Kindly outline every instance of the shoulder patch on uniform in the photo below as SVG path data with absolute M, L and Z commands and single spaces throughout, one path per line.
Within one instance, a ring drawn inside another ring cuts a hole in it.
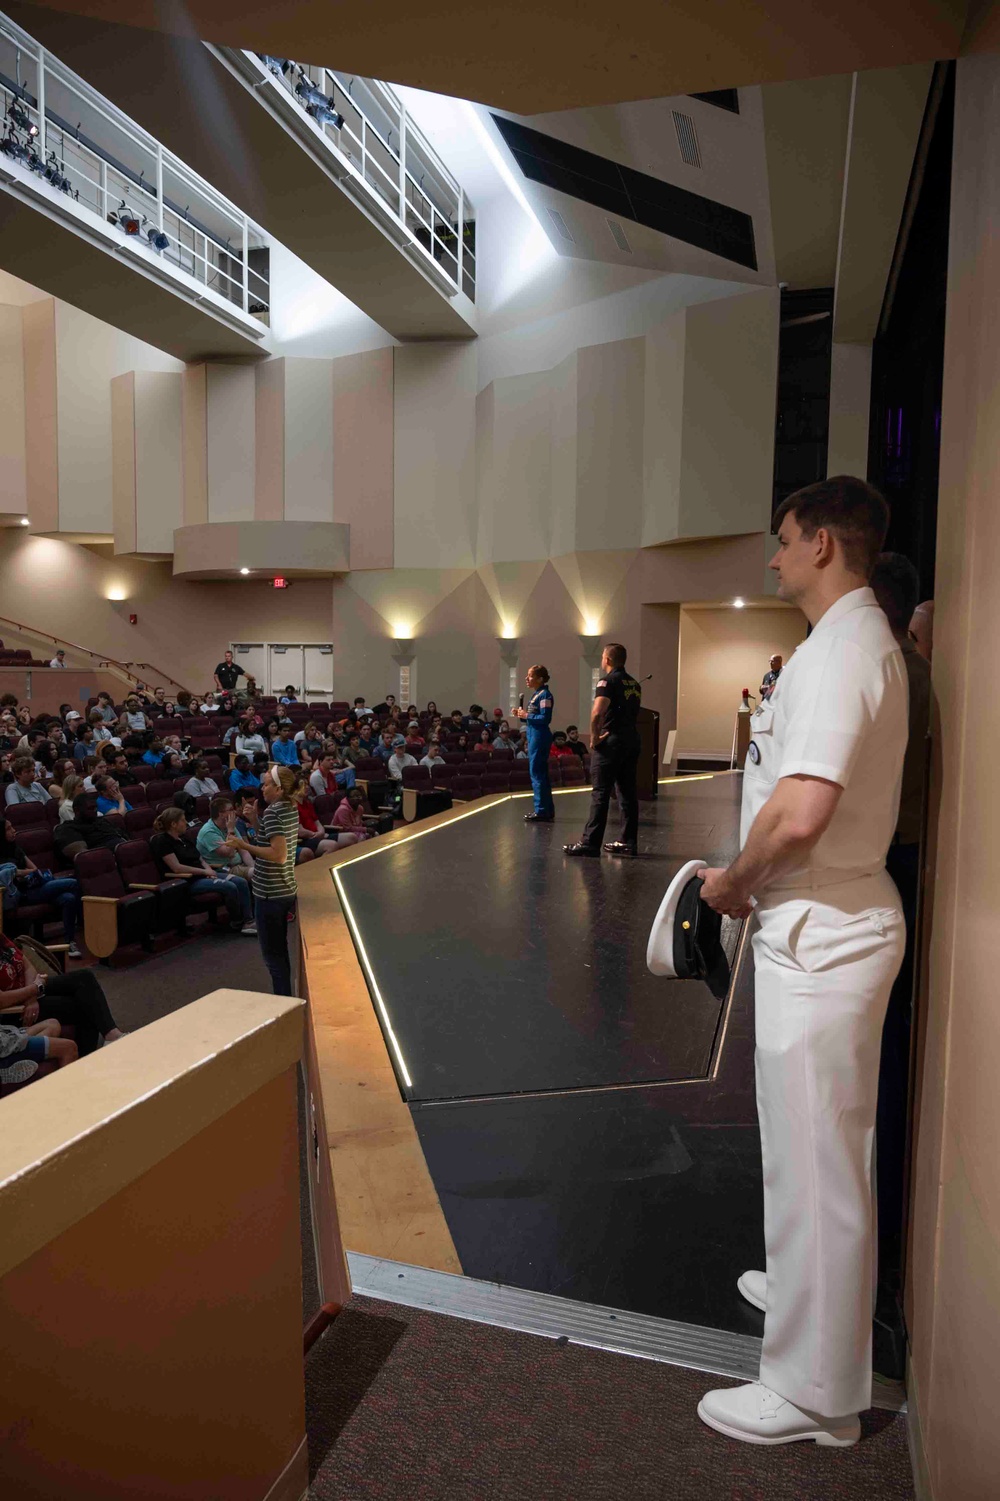
M 607 687 L 607 679 L 603 679 L 599 680 L 596 686 L 599 687 Z

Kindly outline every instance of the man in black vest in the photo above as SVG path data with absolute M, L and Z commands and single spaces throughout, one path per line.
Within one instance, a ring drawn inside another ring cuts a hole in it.
M 589 817 L 579 843 L 564 846 L 565 853 L 572 856 L 600 857 L 612 790 L 617 790 L 621 822 L 620 840 L 604 844 L 605 851 L 614 855 L 632 857 L 637 853 L 638 805 L 636 775 L 640 744 L 637 721 L 641 700 L 641 685 L 625 671 L 626 649 L 619 643 L 609 643 L 604 649 L 592 713 L 590 735 L 593 794 Z

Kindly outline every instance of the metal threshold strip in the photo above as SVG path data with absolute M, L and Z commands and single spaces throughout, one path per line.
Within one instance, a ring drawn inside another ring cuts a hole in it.
M 736 1379 L 757 1380 L 761 1346 L 759 1338 L 576 1301 L 544 1293 L 510 1287 L 348 1251 L 347 1256 L 353 1291 L 358 1295 L 543 1337 L 557 1339 L 622 1355 L 658 1361 Z M 900 1384 L 875 1380 L 872 1391 L 872 1406 L 891 1411 L 906 1411 L 905 1392 Z

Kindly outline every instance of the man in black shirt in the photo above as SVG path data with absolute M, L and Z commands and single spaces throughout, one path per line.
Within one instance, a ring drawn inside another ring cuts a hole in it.
M 217 665 L 214 675 L 215 683 L 220 690 L 229 691 L 235 689 L 239 676 L 246 676 L 243 669 L 235 664 L 232 651 L 228 649 L 224 655 L 224 660 Z
M 53 832 L 53 845 L 65 858 L 70 858 L 81 849 L 113 848 L 126 840 L 127 836 L 113 824 L 98 815 L 96 794 L 82 793 L 73 798 L 73 820 L 55 824 Z
M 636 773 L 640 744 L 637 721 L 641 700 L 641 684 L 624 670 L 627 655 L 625 647 L 618 643 L 608 643 L 602 655 L 601 676 L 597 684 L 591 722 L 592 803 L 588 820 L 579 843 L 563 846 L 566 855 L 600 857 L 612 789 L 617 790 L 621 822 L 621 839 L 603 845 L 609 854 L 631 857 L 637 853 L 638 807 Z

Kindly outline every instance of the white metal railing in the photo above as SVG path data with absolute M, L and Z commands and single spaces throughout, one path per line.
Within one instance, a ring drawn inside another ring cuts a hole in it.
M 4 15 L 0 13 L 0 104 L 3 110 L 1 152 L 114 229 L 126 240 L 138 241 L 162 259 L 252 317 L 266 324 L 269 308 L 268 240 L 247 216 Z
M 349 161 L 369 190 L 452 285 L 475 301 L 476 272 L 475 213 L 465 193 L 410 116 L 394 91 L 383 82 L 295 61 L 247 52 L 241 55 L 255 66 L 263 80 L 275 80 L 334 150 Z

